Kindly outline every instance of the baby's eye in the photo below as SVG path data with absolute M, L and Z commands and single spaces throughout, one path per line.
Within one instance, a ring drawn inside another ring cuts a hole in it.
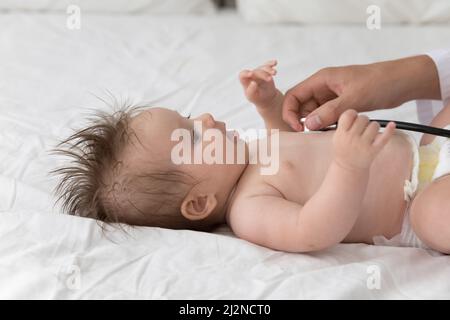
M 198 142 L 199 141 L 201 137 L 200 136 L 195 129 L 194 131 L 193 129 L 192 134 L 193 132 L 193 137 L 192 139 L 194 144 Z

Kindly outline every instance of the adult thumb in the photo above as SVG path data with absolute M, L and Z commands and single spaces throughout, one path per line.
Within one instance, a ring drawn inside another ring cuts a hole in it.
M 328 101 L 309 114 L 306 118 L 305 123 L 306 127 L 310 130 L 318 130 L 324 128 L 333 124 L 337 123 L 339 117 L 342 111 L 341 112 L 342 101 L 342 97 L 338 97 Z

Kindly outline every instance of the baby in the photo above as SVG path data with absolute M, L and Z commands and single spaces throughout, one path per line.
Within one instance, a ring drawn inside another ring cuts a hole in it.
M 408 136 L 395 132 L 395 124 L 391 122 L 381 134 L 379 124 L 350 109 L 341 115 L 336 131 L 296 133 L 282 120 L 281 111 L 283 95 L 275 86 L 274 81 L 276 61 L 270 61 L 257 69 L 242 71 L 239 76 L 247 98 L 252 102 L 263 119 L 268 133 L 267 137 L 247 143 L 226 131 L 225 123 L 216 120 L 208 113 L 195 118 L 185 117 L 174 111 L 162 108 L 126 108 L 111 115 L 102 114 L 88 127 L 76 133 L 61 143 L 59 152 L 72 157 L 72 165 L 55 170 L 61 177 L 57 190 L 64 207 L 70 214 L 93 218 L 107 222 L 119 222 L 134 225 L 208 231 L 225 222 L 238 237 L 269 248 L 291 252 L 308 252 L 322 250 L 341 242 L 411 246 L 433 249 L 450 254 L 450 244 L 445 237 L 430 238 L 426 232 L 419 233 L 426 227 L 426 220 L 410 224 L 410 210 L 418 184 L 418 148 Z M 271 147 L 271 156 L 277 155 L 279 162 L 277 170 L 270 174 L 261 174 L 262 164 L 258 157 L 256 145 L 263 140 Z M 244 150 L 242 161 L 233 156 L 233 161 L 197 162 L 194 158 L 194 153 L 205 154 L 214 143 L 214 157 L 232 150 Z M 182 141 L 193 154 L 179 149 L 180 141 L 175 133 L 181 130 Z M 208 131 L 214 130 L 214 139 L 205 139 Z M 179 155 L 190 161 L 174 161 L 174 155 Z M 215 143 L 222 138 L 223 144 Z

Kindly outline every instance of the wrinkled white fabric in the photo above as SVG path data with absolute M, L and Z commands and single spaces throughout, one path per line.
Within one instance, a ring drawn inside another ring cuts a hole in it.
M 0 15 L 0 187 L 0 298 L 153 298 L 158 299 L 189 298 L 195 299 L 226 298 L 272 299 L 331 298 L 449 298 L 450 258 L 446 256 L 433 257 L 424 249 L 345 244 L 315 254 L 291 254 L 266 249 L 235 238 L 226 227 L 212 233 L 142 228 L 130 229 L 128 238 L 118 231 L 107 234 L 111 241 L 104 237 L 97 223 L 89 219 L 62 215 L 58 206 L 53 207 L 52 189 L 56 182 L 45 174 L 60 162 L 47 152 L 57 141 L 83 125 L 85 114 L 92 108 L 105 108 L 95 95 L 108 99 L 107 89 L 122 99 L 131 98 L 197 115 L 207 111 L 227 123 L 228 128 L 263 128 L 263 123 L 252 105 L 246 101 L 238 80 L 239 70 L 256 66 L 274 57 L 280 61 L 275 82 L 283 91 L 324 66 L 363 63 L 405 56 L 426 51 L 450 42 L 450 31 L 443 27 L 384 27 L 378 31 L 369 31 L 364 26 L 341 27 L 263 26 L 247 25 L 234 13 L 224 13 L 211 17 L 188 16 L 168 17 L 82 15 L 80 31 L 66 29 L 66 15 L 20 14 Z M 397 109 L 369 113 L 370 117 L 418 122 L 413 102 Z M 366 285 L 374 269 L 379 270 L 381 289 L 371 289 Z

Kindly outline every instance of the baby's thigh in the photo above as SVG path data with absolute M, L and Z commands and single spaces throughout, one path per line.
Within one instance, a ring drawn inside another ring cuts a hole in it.
M 450 124 L 450 104 L 449 104 L 443 108 L 436 116 L 432 121 L 430 124 L 430 126 L 441 128 L 443 128 Z M 428 134 L 424 134 L 421 139 L 420 144 L 421 145 L 425 145 L 433 142 L 433 141 L 436 137 L 436 136 Z
M 446 175 L 432 182 L 415 197 L 411 205 L 410 218 L 411 226 L 418 237 L 427 245 L 431 248 L 446 254 L 450 254 L 450 175 Z

